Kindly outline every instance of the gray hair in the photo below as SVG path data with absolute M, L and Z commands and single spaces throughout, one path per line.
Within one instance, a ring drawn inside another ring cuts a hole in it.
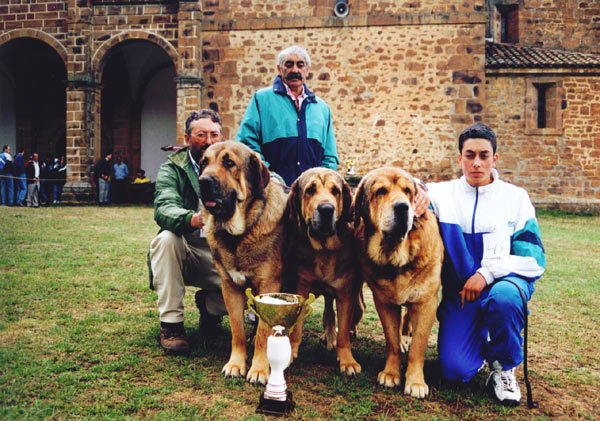
M 279 53 L 277 60 L 280 67 L 282 67 L 289 57 L 294 54 L 301 57 L 305 63 L 307 67 L 310 67 L 311 65 L 310 57 L 305 49 L 299 46 L 292 46 L 285 49 Z

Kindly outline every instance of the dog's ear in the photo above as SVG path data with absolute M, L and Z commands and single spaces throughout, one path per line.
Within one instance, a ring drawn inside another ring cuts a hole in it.
M 254 152 L 250 155 L 248 169 L 249 167 L 249 173 L 247 174 L 247 178 L 251 186 L 252 194 L 256 197 L 264 197 L 264 190 L 268 184 L 270 180 L 270 173 L 267 167 L 257 153 Z
M 343 203 L 342 220 L 350 223 L 353 221 L 352 208 L 352 201 L 353 197 L 352 192 L 348 184 L 344 181 L 342 177 L 340 176 L 342 179 L 342 187 Z
M 361 218 L 364 199 L 364 178 L 359 184 L 356 192 L 354 197 L 354 201 L 352 207 L 354 218 L 354 225 L 356 229 L 360 224 L 360 220 Z
M 299 207 L 300 195 L 300 184 L 298 179 L 293 182 L 291 188 L 290 193 L 287 200 L 285 212 L 285 219 L 291 223 L 295 222 L 298 218 Z

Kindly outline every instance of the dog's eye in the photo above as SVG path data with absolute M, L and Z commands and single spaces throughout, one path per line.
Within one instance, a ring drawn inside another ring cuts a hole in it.
M 341 193 L 339 188 L 335 186 L 331 189 L 331 193 L 335 196 L 337 196 Z
M 311 196 L 315 194 L 316 190 L 317 189 L 313 186 L 310 186 L 310 187 L 305 190 L 307 191 L 305 191 L 307 195 Z
M 404 191 L 405 194 L 409 196 L 413 193 L 411 191 L 410 188 L 405 188 Z
M 383 187 L 377 190 L 375 194 L 377 195 L 375 196 L 382 196 L 387 194 L 387 189 Z
M 207 158 L 203 158 L 200 162 L 199 164 L 201 172 L 202 171 L 207 167 L 208 162 Z
M 226 158 L 223 161 L 223 166 L 228 169 L 233 167 L 235 166 L 235 162 L 233 160 Z

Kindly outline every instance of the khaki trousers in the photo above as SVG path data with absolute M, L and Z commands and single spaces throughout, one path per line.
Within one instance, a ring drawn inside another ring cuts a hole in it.
M 175 323 L 184 322 L 184 309 L 183 300 L 185 293 L 185 286 L 194 286 L 207 291 L 206 306 L 209 313 L 215 315 L 226 315 L 227 313 L 221 291 L 221 279 L 215 269 L 210 250 L 205 238 L 200 237 L 200 231 L 197 230 L 190 234 L 179 236 L 165 230 L 158 234 L 152 241 L 150 247 L 150 259 L 153 276 L 153 284 L 158 296 L 158 305 L 160 322 Z

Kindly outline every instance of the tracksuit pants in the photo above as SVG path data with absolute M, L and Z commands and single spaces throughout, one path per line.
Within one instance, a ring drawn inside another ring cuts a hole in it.
M 473 302 L 465 302 L 464 308 L 461 308 L 460 297 L 457 293 L 444 294 L 437 313 L 440 324 L 438 339 L 438 349 L 443 377 L 450 380 L 468 382 L 478 371 L 485 359 L 489 363 L 496 360 L 507 370 L 519 365 L 523 359 L 521 330 L 524 326 L 524 316 L 522 300 L 518 289 L 511 283 L 499 280 L 483 290 L 479 299 Z M 528 302 L 534 290 L 533 283 L 512 275 L 510 279 L 519 285 Z

